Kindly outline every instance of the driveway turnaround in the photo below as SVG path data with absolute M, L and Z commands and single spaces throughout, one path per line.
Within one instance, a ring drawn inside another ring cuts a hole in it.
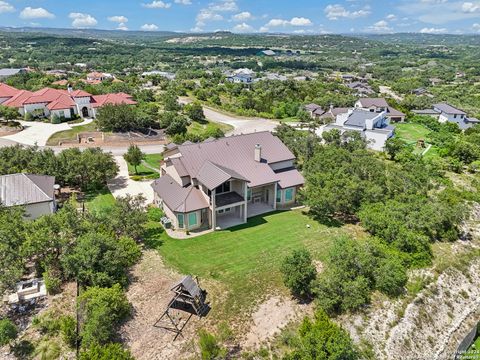
M 93 121 L 91 119 L 87 119 L 80 123 L 71 125 L 67 123 L 55 124 L 34 121 L 30 122 L 24 121 L 18 121 L 24 126 L 24 130 L 12 135 L 4 136 L 3 139 L 10 140 L 23 145 L 32 145 L 45 146 L 47 141 L 50 137 L 52 135 L 57 132 L 71 129 L 73 127 L 87 124 Z
M 134 181 L 130 179 L 128 172 L 128 167 L 126 162 L 122 156 L 114 156 L 115 160 L 119 168 L 119 174 L 113 179 L 108 182 L 108 187 L 114 197 L 117 198 L 129 194 L 133 196 L 139 195 L 143 195 L 147 199 L 145 204 L 150 204 L 154 201 L 153 190 L 150 185 L 154 181 Z

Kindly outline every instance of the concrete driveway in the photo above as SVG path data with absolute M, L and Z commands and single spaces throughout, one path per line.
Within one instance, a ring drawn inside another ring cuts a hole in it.
M 129 194 L 133 196 L 141 194 L 147 199 L 145 204 L 150 204 L 154 201 L 153 190 L 150 185 L 154 181 L 134 181 L 130 179 L 128 172 L 128 167 L 126 162 L 122 156 L 114 156 L 115 160 L 119 167 L 119 174 L 113 179 L 108 182 L 108 187 L 114 197 L 117 198 Z
M 24 126 L 24 130 L 12 135 L 1 137 L 4 139 L 16 142 L 25 145 L 32 145 L 45 146 L 48 139 L 55 133 L 61 131 L 68 130 L 76 126 L 84 125 L 94 121 L 90 119 L 86 119 L 81 123 L 71 125 L 66 123 L 58 124 L 54 124 L 34 121 L 30 122 L 22 121 L 18 121 Z

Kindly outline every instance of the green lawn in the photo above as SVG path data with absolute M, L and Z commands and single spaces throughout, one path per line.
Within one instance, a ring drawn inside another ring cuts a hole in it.
M 102 212 L 109 208 L 115 203 L 115 199 L 106 186 L 105 188 L 97 191 L 89 191 L 85 193 L 85 204 L 86 208 L 92 212 Z
M 137 168 L 137 172 L 135 172 L 135 168 L 127 162 L 128 167 L 129 175 L 133 177 L 139 177 L 147 179 L 154 179 L 160 177 L 159 172 L 156 171 L 148 167 L 143 164 L 140 164 Z M 137 179 L 140 180 L 144 180 L 142 179 Z M 133 180 L 137 180 L 136 178 Z
M 399 123 L 395 125 L 395 132 L 398 137 L 402 139 L 408 143 L 415 145 L 419 139 L 423 139 L 428 143 L 430 130 L 424 126 L 420 124 L 412 123 Z
M 144 160 L 148 165 L 156 169 L 158 169 L 160 168 L 160 164 L 163 159 L 163 154 L 147 154 L 145 159 Z
M 204 134 L 209 133 L 214 133 L 214 131 L 218 128 L 222 130 L 225 133 L 233 129 L 233 127 L 229 125 L 221 123 L 213 122 L 207 122 L 204 124 L 202 124 L 198 122 L 192 122 L 188 127 L 188 133 L 194 135 L 204 136 Z
M 91 132 L 96 131 L 96 125 L 95 121 L 88 124 L 74 127 L 71 129 L 58 132 L 52 135 L 47 141 L 47 145 L 52 146 L 57 146 L 60 141 L 70 141 L 75 140 L 78 133 L 83 132 Z
M 354 227 L 327 227 L 311 219 L 299 210 L 278 212 L 250 219 L 248 223 L 228 230 L 211 233 L 200 237 L 184 240 L 172 239 L 162 233 L 158 248 L 166 263 L 184 274 L 192 274 L 215 284 L 214 291 L 209 289 L 213 296 L 213 311 L 223 320 L 252 308 L 256 301 L 273 292 L 286 292 L 279 269 L 282 259 L 293 250 L 305 247 L 309 249 L 316 260 L 323 260 L 328 250 L 336 239 L 341 236 L 358 230 Z M 363 232 L 359 231 L 355 236 L 362 238 Z
M 480 337 L 477 337 L 477 338 L 467 352 L 468 353 L 466 353 L 462 355 L 466 358 L 469 358 L 464 356 L 471 356 L 471 359 L 480 358 Z

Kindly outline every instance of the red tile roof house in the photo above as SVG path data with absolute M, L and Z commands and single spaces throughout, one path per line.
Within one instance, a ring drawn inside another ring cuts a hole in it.
M 23 90 L 19 90 L 0 82 L 0 105 L 8 106 L 17 108 L 22 116 L 28 113 L 42 117 L 56 116 L 68 119 L 75 114 L 85 118 L 88 117 L 95 118 L 98 109 L 106 104 L 128 104 L 132 105 L 137 104 L 130 95 L 123 93 L 100 95 L 92 95 L 82 90 L 73 90 L 71 87 L 67 90 L 61 90 L 50 88 L 46 88 L 33 92 Z
M 250 134 L 234 136 L 218 139 L 210 139 L 200 143 L 169 146 L 165 152 L 165 160 L 161 168 L 161 177 L 152 184 L 154 191 L 154 203 L 162 208 L 176 230 L 188 231 L 202 229 L 223 229 L 240 224 L 246 223 L 248 218 L 254 216 L 281 208 L 288 208 L 295 204 L 298 190 L 304 183 L 304 178 L 295 167 L 295 157 L 280 139 L 268 132 L 260 132 Z
M 368 110 L 372 112 L 378 112 L 376 113 L 386 112 L 386 117 L 390 119 L 393 122 L 403 122 L 405 119 L 405 114 L 389 106 L 384 98 L 360 98 L 355 104 L 355 108 L 360 108 Z

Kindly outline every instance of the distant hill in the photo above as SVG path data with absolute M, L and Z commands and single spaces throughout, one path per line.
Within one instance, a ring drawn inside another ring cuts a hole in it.
M 355 37 L 378 41 L 386 43 L 401 44 L 430 45 L 444 45 L 448 46 L 455 45 L 480 45 L 480 35 L 470 34 L 459 35 L 449 34 L 434 34 L 412 33 L 396 33 L 394 34 L 356 34 Z

